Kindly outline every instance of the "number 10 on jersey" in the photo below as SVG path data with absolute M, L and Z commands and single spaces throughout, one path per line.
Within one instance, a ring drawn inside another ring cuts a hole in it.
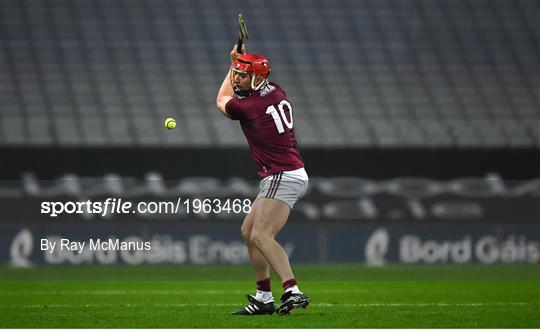
M 268 106 L 266 113 L 271 115 L 274 121 L 279 134 L 286 132 L 283 124 L 283 122 L 288 129 L 293 129 L 293 120 L 292 107 L 290 103 L 286 100 L 282 100 L 278 105 L 278 110 L 274 105 Z M 290 117 L 290 121 L 288 121 L 286 116 L 284 107 L 288 107 Z

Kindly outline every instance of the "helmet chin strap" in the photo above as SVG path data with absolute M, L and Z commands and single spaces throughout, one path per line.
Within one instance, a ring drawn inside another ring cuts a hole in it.
M 251 80 L 251 88 L 255 91 L 261 88 L 267 81 L 267 79 L 263 79 L 258 85 L 255 85 L 255 82 L 256 76 L 254 73 Z

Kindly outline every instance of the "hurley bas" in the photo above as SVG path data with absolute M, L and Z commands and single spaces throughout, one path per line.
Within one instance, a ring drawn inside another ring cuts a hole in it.
M 57 239 L 41 239 L 41 251 L 48 251 L 52 254 L 57 246 L 60 251 L 74 251 L 78 253 L 82 253 L 86 247 L 90 250 L 94 251 L 98 250 L 111 251 L 149 251 L 151 248 L 151 243 L 142 241 L 124 241 L 117 239 L 110 238 L 106 240 L 96 239 L 90 239 L 88 242 L 84 241 L 73 241 L 63 238 Z

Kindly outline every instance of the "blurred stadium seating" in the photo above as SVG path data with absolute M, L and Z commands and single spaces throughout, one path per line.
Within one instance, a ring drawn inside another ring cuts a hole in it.
M 295 106 L 295 125 L 300 142 L 305 146 L 411 147 L 519 147 L 540 147 L 538 118 L 539 76 L 538 2 L 534 1 L 245 1 L 72 1 L 2 0 L 0 4 L 1 75 L 0 146 L 236 146 L 247 146 L 240 130 L 217 113 L 214 106 L 215 94 L 227 69 L 229 50 L 236 36 L 235 18 L 239 11 L 244 13 L 250 30 L 249 50 L 267 55 L 273 65 L 273 78 L 284 86 Z M 177 118 L 178 130 L 164 131 L 161 120 L 169 116 Z

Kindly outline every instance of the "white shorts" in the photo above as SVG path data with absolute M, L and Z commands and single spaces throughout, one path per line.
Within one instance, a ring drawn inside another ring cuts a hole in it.
M 303 167 L 295 170 L 279 172 L 267 177 L 260 181 L 260 189 L 256 199 L 263 198 L 270 198 L 280 200 L 284 202 L 292 209 L 295 203 L 304 195 L 307 190 L 309 181 L 308 176 L 304 168 Z

